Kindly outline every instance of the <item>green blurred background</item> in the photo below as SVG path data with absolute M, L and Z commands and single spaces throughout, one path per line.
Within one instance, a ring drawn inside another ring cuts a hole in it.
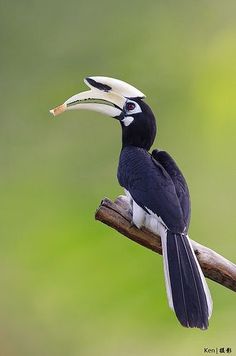
M 214 303 L 214 311 L 208 332 L 182 328 L 167 305 L 163 276 L 161 257 L 129 241 L 104 225 L 94 220 L 94 211 L 103 197 L 108 196 L 113 199 L 123 192 L 115 179 L 120 145 L 120 128 L 116 121 L 98 114 L 86 112 L 69 112 L 55 120 L 47 111 L 73 94 L 85 89 L 83 78 L 89 75 L 104 75 L 122 79 L 133 84 L 147 94 L 147 100 L 158 117 L 159 135 L 154 145 L 165 149 L 173 155 L 184 172 L 190 187 L 192 199 L 192 217 L 190 237 L 209 246 L 233 261 L 236 261 L 235 243 L 236 225 L 235 213 L 236 191 L 235 181 L 236 119 L 235 91 L 236 87 L 236 0 L 165 1 L 115 1 L 102 0 L 95 2 L 69 0 L 65 3 L 54 0 L 28 1 L 2 1 L 0 9 L 1 69 L 0 192 L 1 196 L 0 233 L 0 356 L 66 356 L 107 356 L 202 355 L 205 347 L 232 347 L 232 353 L 236 353 L 235 327 L 236 307 L 235 293 L 209 281 Z

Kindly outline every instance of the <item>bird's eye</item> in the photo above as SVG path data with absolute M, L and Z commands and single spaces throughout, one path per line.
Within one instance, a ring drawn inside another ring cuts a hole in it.
M 131 111 L 135 109 L 136 105 L 136 104 L 132 102 L 128 102 L 126 105 L 126 109 L 127 111 Z

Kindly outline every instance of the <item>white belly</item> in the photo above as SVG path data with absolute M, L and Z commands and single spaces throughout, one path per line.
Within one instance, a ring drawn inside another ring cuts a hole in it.
M 160 217 L 159 217 L 151 211 L 152 210 L 147 209 L 149 213 L 148 213 L 134 201 L 130 194 L 126 189 L 125 193 L 128 198 L 129 198 L 130 204 L 132 208 L 132 218 L 134 225 L 141 229 L 142 225 L 154 233 L 159 235 L 160 237 L 164 233 L 166 233 L 166 226 Z

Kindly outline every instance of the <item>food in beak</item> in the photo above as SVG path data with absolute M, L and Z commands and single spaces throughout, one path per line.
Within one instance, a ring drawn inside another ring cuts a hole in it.
M 67 108 L 65 103 L 61 105 L 60 105 L 55 108 L 50 110 L 50 113 L 54 115 L 52 116 L 56 116 L 64 112 L 65 110 L 66 112 L 66 108 Z

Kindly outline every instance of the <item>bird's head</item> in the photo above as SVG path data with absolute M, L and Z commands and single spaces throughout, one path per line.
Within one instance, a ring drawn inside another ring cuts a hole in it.
M 122 128 L 122 136 L 123 146 L 135 146 L 144 148 L 149 150 L 155 138 L 156 132 L 156 125 L 155 118 L 150 108 L 143 100 L 145 96 L 143 93 L 131 85 L 127 83 L 117 79 L 99 76 L 94 77 L 89 77 L 84 80 L 86 84 L 90 87 L 89 91 L 82 92 L 73 96 L 68 99 L 61 105 L 49 111 L 55 116 L 56 116 L 67 110 L 85 109 L 99 112 L 114 118 L 120 121 Z

